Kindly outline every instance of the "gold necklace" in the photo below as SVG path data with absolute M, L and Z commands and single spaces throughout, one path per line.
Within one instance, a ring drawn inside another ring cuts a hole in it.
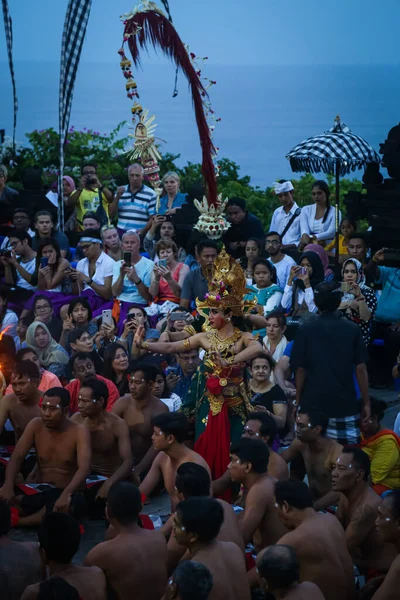
M 242 337 L 242 333 L 239 329 L 235 328 L 233 335 L 223 340 L 218 336 L 217 330 L 212 329 L 207 332 L 207 336 L 210 342 L 211 347 L 209 351 L 218 351 L 221 355 L 226 354 L 230 350 L 233 352 L 232 346 L 236 343 L 236 341 Z

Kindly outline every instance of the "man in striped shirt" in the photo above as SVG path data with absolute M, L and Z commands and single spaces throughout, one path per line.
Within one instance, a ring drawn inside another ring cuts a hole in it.
M 121 235 L 128 230 L 135 230 L 139 235 L 143 236 L 148 230 L 151 224 L 151 217 L 155 214 L 157 195 L 153 190 L 143 184 L 144 170 L 142 166 L 138 164 L 133 164 L 128 167 L 128 173 L 129 183 L 118 188 L 116 196 L 109 209 L 111 217 L 118 216 L 118 222 L 117 227 Z

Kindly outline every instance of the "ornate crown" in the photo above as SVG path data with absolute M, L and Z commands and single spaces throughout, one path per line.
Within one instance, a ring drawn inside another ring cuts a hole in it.
M 226 221 L 225 217 L 223 215 L 228 199 L 222 200 L 222 194 L 218 194 L 216 205 L 209 205 L 206 197 L 204 196 L 201 202 L 196 199 L 194 200 L 194 204 L 201 214 L 194 228 L 206 234 L 209 239 L 219 239 L 226 230 L 230 227 L 230 223 Z
M 256 306 L 257 302 L 255 299 L 245 303 L 244 296 L 246 293 L 246 282 L 245 275 L 241 267 L 226 251 L 224 246 L 215 261 L 211 276 L 208 281 L 208 291 L 203 302 L 196 298 L 196 303 L 199 313 L 207 318 L 208 314 L 203 312 L 210 308 L 216 308 L 220 310 L 225 310 L 230 309 L 235 316 L 241 316 L 247 310 Z

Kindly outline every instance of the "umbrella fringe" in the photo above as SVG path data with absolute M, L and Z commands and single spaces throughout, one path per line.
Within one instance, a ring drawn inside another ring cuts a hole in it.
M 293 172 L 300 172 L 317 173 L 322 172 L 328 174 L 334 175 L 336 171 L 336 160 L 332 159 L 322 159 L 320 158 L 316 159 L 306 158 L 288 157 Z M 363 169 L 367 163 L 364 160 L 351 162 L 347 161 L 343 162 L 339 161 L 339 174 L 343 176 L 355 171 Z

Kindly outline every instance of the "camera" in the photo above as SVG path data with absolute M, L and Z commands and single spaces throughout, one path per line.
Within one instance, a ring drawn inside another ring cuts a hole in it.
M 1 250 L 0 251 L 0 257 L 9 258 L 13 257 L 12 256 L 12 254 L 11 250 L 5 249 Z
M 95 178 L 92 176 L 88 176 L 85 181 L 85 185 L 87 186 L 91 186 L 96 184 L 97 182 L 96 178 Z

